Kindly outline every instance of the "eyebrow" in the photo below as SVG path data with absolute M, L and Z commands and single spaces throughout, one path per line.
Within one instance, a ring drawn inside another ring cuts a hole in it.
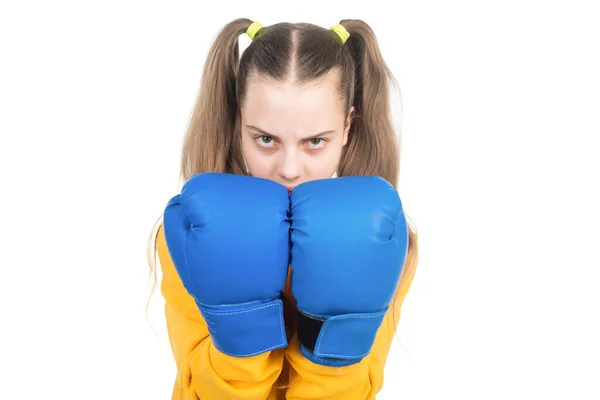
M 246 125 L 247 128 L 251 130 L 255 131 L 263 135 L 271 137 L 277 140 L 280 140 L 280 138 L 257 127 L 252 125 Z M 328 135 L 335 133 L 335 130 L 328 130 L 319 133 L 315 135 L 308 137 L 302 139 L 304 140 L 308 140 Z

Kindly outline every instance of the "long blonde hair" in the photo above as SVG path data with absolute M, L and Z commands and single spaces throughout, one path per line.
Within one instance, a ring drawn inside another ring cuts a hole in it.
M 343 151 L 337 176 L 368 175 L 381 176 L 397 188 L 399 171 L 399 141 L 393 126 L 390 103 L 390 85 L 397 83 L 381 55 L 374 32 L 364 21 L 353 19 L 346 19 L 339 22 L 351 34 L 344 44 L 332 30 L 306 23 L 280 23 L 260 29 L 240 59 L 238 41 L 239 36 L 245 33 L 253 20 L 241 18 L 226 24 L 218 34 L 211 48 L 205 63 L 200 89 L 184 140 L 181 158 L 180 182 L 185 182 L 194 174 L 204 172 L 218 172 L 246 174 L 240 143 L 240 109 L 244 103 L 248 78 L 253 74 L 281 80 L 292 78 L 301 83 L 311 81 L 327 73 L 333 68 L 339 68 L 341 74 L 340 93 L 345 102 L 346 116 L 352 106 L 356 108 L 350 131 L 348 142 Z M 417 233 L 413 225 L 409 224 L 409 246 L 407 258 L 400 282 L 400 287 L 413 275 L 418 253 Z M 148 243 L 148 259 L 153 280 L 152 294 L 156 288 L 156 239 L 162 220 L 162 214 L 154 225 Z

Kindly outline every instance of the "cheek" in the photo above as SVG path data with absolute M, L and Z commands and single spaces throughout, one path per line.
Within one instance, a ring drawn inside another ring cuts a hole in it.
M 266 177 L 271 169 L 272 157 L 266 156 L 264 152 L 259 149 L 251 139 L 242 139 L 242 152 L 246 162 L 246 165 L 252 175 L 259 177 Z
M 243 156 L 247 159 L 251 148 L 251 144 L 244 134 L 242 134 L 241 143 L 241 148 Z
M 244 156 L 248 163 L 249 162 L 255 159 L 258 152 L 257 148 L 255 144 L 252 140 L 252 139 L 245 136 L 242 139 L 242 152 Z
M 334 142 L 336 143 L 331 143 L 317 156 L 312 158 L 307 164 L 311 175 L 317 178 L 329 178 L 335 171 L 336 173 L 341 157 L 341 153 L 343 148 L 342 143 Z

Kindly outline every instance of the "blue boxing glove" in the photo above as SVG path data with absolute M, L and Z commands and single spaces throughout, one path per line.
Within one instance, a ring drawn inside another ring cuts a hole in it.
M 231 174 L 205 173 L 193 176 L 182 188 L 181 194 L 175 196 L 169 201 L 164 214 L 165 237 L 171 258 L 185 288 L 195 300 L 207 324 L 214 346 L 222 353 L 238 357 L 246 357 L 287 346 L 281 296 L 287 276 L 289 261 L 289 196 L 286 188 L 270 180 Z
M 408 250 L 408 227 L 397 191 L 383 178 L 371 176 L 358 176 L 311 181 L 299 185 L 291 192 L 291 241 L 292 291 L 297 301 L 298 313 L 298 337 L 303 355 L 316 364 L 332 366 L 343 366 L 358 363 L 369 354 L 398 284 Z

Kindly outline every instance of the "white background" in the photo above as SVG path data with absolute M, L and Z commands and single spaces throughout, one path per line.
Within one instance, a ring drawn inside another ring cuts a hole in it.
M 374 28 L 384 55 L 401 87 L 402 110 L 396 107 L 402 140 L 400 192 L 407 212 L 420 233 L 420 260 L 416 277 L 406 300 L 379 399 L 600 399 L 599 193 L 600 83 L 600 14 L 594 1 L 416 1 L 394 2 L 395 11 L 381 1 L 217 2 L 210 13 L 199 1 L 3 2 L 0 8 L 0 168 L 1 173 L 0 316 L 0 398 L 121 399 L 168 399 L 175 373 L 164 323 L 160 292 L 152 297 L 148 322 L 144 309 L 149 295 L 146 243 L 152 225 L 178 188 L 179 158 L 183 136 L 197 93 L 204 58 L 217 31 L 232 18 L 247 17 L 267 24 L 305 21 L 329 27 L 343 18 L 362 18 Z

